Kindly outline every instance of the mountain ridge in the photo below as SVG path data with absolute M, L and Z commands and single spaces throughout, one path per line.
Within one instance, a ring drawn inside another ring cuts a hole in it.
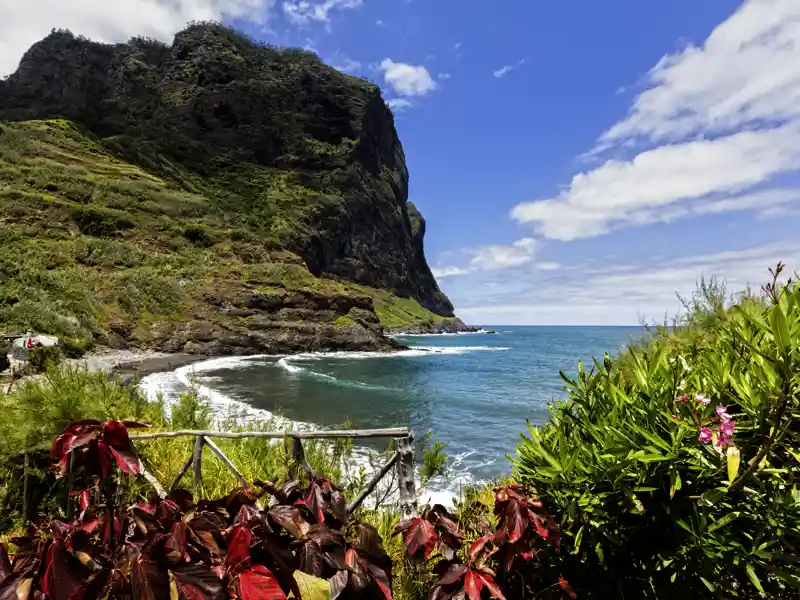
M 73 269 L 66 261 L 52 268 L 53 255 L 70 254 L 84 278 L 105 269 L 115 279 L 147 274 L 176 286 L 180 307 L 130 308 L 101 281 L 85 287 L 98 295 L 100 306 L 91 317 L 65 313 L 61 321 L 77 320 L 81 326 L 45 325 L 77 338 L 167 348 L 172 351 L 245 352 L 387 346 L 380 332 L 382 321 L 402 327 L 462 328 L 430 271 L 424 256 L 425 219 L 408 199 L 408 172 L 392 115 L 376 86 L 333 70 L 311 53 L 259 45 L 224 25 L 195 23 L 176 35 L 172 46 L 137 37 L 126 44 L 100 44 L 56 30 L 25 53 L 16 72 L 0 83 L 0 157 L 0 215 L 6 228 L 5 247 L 18 256 L 33 251 L 46 270 Z M 37 319 L 20 314 L 19 265 L 6 264 L 6 282 L 0 292 L 0 324 L 34 326 Z M 219 340 L 231 334 L 232 320 L 241 319 L 238 334 L 270 330 L 266 340 L 239 339 L 240 348 Z M 248 307 L 267 287 L 274 298 L 261 307 Z M 191 286 L 224 289 L 222 296 L 191 290 Z M 203 324 L 186 331 L 186 311 Z M 124 265 L 110 255 L 138 256 Z M 169 261 L 182 263 L 170 273 L 163 265 Z M 151 322 L 151 330 L 144 335 L 142 322 Z M 193 268 L 197 282 L 186 284 Z

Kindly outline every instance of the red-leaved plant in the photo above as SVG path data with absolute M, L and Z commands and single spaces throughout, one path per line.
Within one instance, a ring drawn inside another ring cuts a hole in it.
M 414 561 L 431 561 L 434 573 L 439 577 L 430 592 L 431 600 L 469 599 L 474 600 L 489 597 L 500 599 L 529 597 L 536 591 L 547 591 L 553 596 L 577 597 L 567 582 L 559 577 L 555 583 L 545 582 L 546 575 L 537 569 L 536 556 L 543 548 L 548 547 L 558 551 L 560 546 L 559 528 L 552 518 L 544 512 L 542 503 L 537 499 L 529 496 L 519 485 L 495 487 L 494 515 L 497 523 L 493 532 L 486 522 L 480 536 L 469 544 L 467 549 L 461 552 L 466 537 L 456 518 L 440 505 L 425 508 L 421 516 L 401 522 L 395 530 L 395 534 L 403 534 L 407 556 Z
M 194 502 L 191 493 L 179 489 L 165 498 L 110 511 L 110 497 L 99 503 L 105 487 L 93 495 L 89 489 L 79 493 L 80 506 L 71 522 L 56 520 L 29 529 L 25 535 L 11 540 L 18 550 L 12 561 L 0 544 L 0 600 L 94 600 L 98 599 L 181 600 L 284 600 L 289 594 L 301 599 L 298 572 L 328 581 L 331 598 L 391 600 L 392 566 L 378 533 L 369 525 L 349 522 L 343 493 L 326 478 L 310 473 L 307 485 L 293 480 L 279 486 L 268 482 L 255 482 L 252 487 L 237 489 L 221 500 Z M 114 461 L 123 473 L 139 474 L 142 466 L 128 438 L 127 427 L 144 425 L 87 421 L 71 425 L 53 443 L 53 458 L 59 471 L 82 469 L 97 482 L 108 478 Z M 270 497 L 266 510 L 260 504 Z

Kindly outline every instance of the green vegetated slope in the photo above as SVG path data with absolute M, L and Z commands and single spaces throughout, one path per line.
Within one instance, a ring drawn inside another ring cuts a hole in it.
M 380 328 L 459 328 L 449 301 L 439 289 L 423 255 L 424 219 L 407 199 L 408 174 L 393 119 L 376 86 L 330 69 L 311 53 L 263 46 L 219 24 L 194 24 L 176 36 L 172 46 L 137 38 L 126 44 L 101 45 L 65 32 L 54 32 L 26 52 L 16 73 L 0 83 L 0 245 L 0 327 L 11 333 L 31 329 L 119 346 L 146 345 L 167 351 L 238 352 L 387 347 Z
M 97 340 L 114 345 L 177 344 L 198 332 L 173 331 L 189 317 L 210 336 L 217 336 L 224 329 L 247 331 L 248 307 L 220 312 L 220 304 L 251 301 L 260 296 L 281 299 L 299 293 L 295 317 L 284 315 L 284 322 L 311 323 L 323 317 L 322 325 L 347 317 L 347 324 L 359 330 L 359 318 L 370 326 L 372 298 L 378 315 L 386 318 L 386 327 L 399 327 L 443 319 L 413 301 L 377 289 L 312 275 L 300 257 L 281 248 L 282 220 L 258 235 L 220 212 L 211 194 L 198 184 L 194 192 L 113 156 L 103 143 L 66 120 L 0 123 L 0 322 L 8 332 L 31 330 L 49 332 L 86 342 Z M 272 178 L 271 192 L 296 200 L 286 215 L 302 210 L 302 198 L 315 198 L 317 193 L 295 183 L 287 172 L 264 169 L 263 179 Z M 369 334 L 351 335 L 332 334 L 331 343 L 376 343 Z M 172 164 L 175 174 L 181 174 L 180 166 Z

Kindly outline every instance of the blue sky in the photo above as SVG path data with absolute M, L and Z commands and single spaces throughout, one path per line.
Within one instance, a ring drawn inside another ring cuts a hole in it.
M 700 274 L 725 276 L 732 291 L 765 280 L 767 267 L 781 259 L 793 267 L 800 265 L 800 6 L 797 0 L 712 1 L 630 0 L 539 2 L 496 0 L 492 4 L 444 0 L 149 0 L 85 0 L 32 0 L 22 5 L 0 0 L 13 19 L 0 27 L 0 71 L 9 72 L 27 46 L 54 27 L 67 27 L 96 39 L 115 41 L 139 33 L 167 39 L 189 19 L 223 18 L 258 38 L 277 44 L 309 47 L 329 64 L 380 84 L 395 113 L 411 176 L 410 197 L 427 217 L 426 253 L 443 289 L 451 296 L 461 317 L 474 323 L 625 324 L 661 318 L 680 309 L 675 293 L 689 294 Z

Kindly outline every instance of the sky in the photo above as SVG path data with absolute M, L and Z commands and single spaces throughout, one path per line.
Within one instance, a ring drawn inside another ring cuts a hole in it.
M 481 324 L 633 324 L 663 320 L 680 312 L 678 294 L 688 296 L 701 276 L 724 278 L 731 293 L 768 280 L 767 268 L 780 260 L 800 269 L 800 0 L 647 0 L 565 0 L 561 2 L 438 0 L 47 0 L 0 0 L 0 77 L 14 70 L 24 50 L 57 26 L 100 41 L 123 41 L 133 35 L 148 35 L 167 41 L 190 20 L 221 19 L 268 43 L 312 49 L 329 65 L 378 83 L 394 113 L 410 172 L 410 198 L 427 218 L 426 253 L 437 279 L 465 321 Z

